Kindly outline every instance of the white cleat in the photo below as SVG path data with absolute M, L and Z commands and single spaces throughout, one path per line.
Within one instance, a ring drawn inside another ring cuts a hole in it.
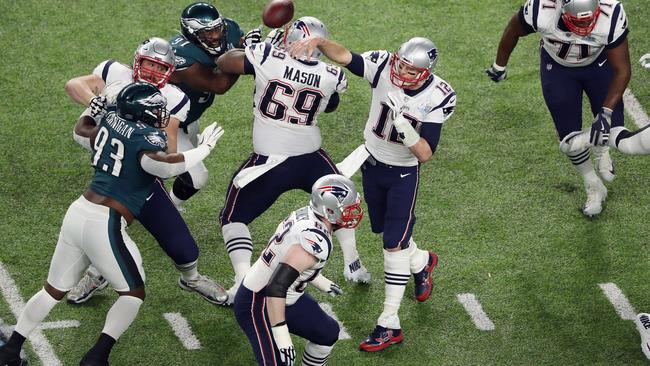
M 603 208 L 603 204 L 607 196 L 607 189 L 600 179 L 596 178 L 595 180 L 587 180 L 584 182 L 587 195 L 587 200 L 585 204 L 582 209 L 583 214 L 589 217 L 595 216 L 601 213 Z
M 359 258 L 352 262 L 345 265 L 344 270 L 344 277 L 346 281 L 351 281 L 357 283 L 371 283 L 371 275 L 369 271 L 364 267 Z
M 180 276 L 178 283 L 181 288 L 187 291 L 193 291 L 197 293 L 207 301 L 216 305 L 222 305 L 226 303 L 228 299 L 228 295 L 225 289 L 208 277 L 200 274 L 195 280 L 186 281 Z
M 236 282 L 231 288 L 227 290 L 227 293 L 228 297 L 226 301 L 223 305 L 232 306 L 234 305 L 234 302 L 236 294 L 239 288 L 241 283 L 240 282 Z
M 639 313 L 635 319 L 635 323 L 640 333 L 641 339 L 641 346 L 642 350 L 646 357 L 650 360 L 650 314 L 646 313 Z
M 86 272 L 82 278 L 77 284 L 77 285 L 70 290 L 67 295 L 67 302 L 70 304 L 78 305 L 83 303 L 89 300 L 93 296 L 95 292 L 100 291 L 107 287 L 108 283 L 102 276 L 93 276 Z
M 598 174 L 604 181 L 608 182 L 612 182 L 615 178 L 615 170 L 613 162 L 610 155 L 608 146 L 599 146 L 597 147 L 593 147 L 592 151 L 594 154 L 596 162 L 596 170 Z

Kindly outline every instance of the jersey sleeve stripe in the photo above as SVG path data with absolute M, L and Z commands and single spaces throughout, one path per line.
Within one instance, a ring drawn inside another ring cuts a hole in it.
M 439 105 L 432 109 L 432 111 L 443 107 L 448 104 L 451 99 L 451 98 L 456 96 L 456 94 L 457 93 L 453 92 L 445 98 Z
M 102 71 L 102 78 L 105 83 L 106 81 L 110 66 L 116 61 L 110 60 L 108 61 L 107 61 Z
M 379 81 L 379 79 L 383 70 L 387 63 L 390 58 L 390 54 L 379 66 L 376 73 L 371 85 L 372 88 L 376 88 Z
M 528 34 L 534 33 L 536 31 L 535 30 L 531 25 L 526 22 L 524 12 L 524 7 L 522 6 L 519 11 L 518 16 L 519 21 L 522 27 L 527 33 Z
M 264 63 L 269 55 L 272 47 L 273 46 L 267 43 L 264 43 L 264 50 L 262 59 L 259 65 L 264 64 Z
M 318 229 L 314 228 L 309 228 L 308 231 L 312 232 L 322 237 L 325 241 L 328 247 L 328 259 L 331 254 L 332 252 L 332 244 L 329 238 L 325 233 Z
M 340 85 L 343 80 L 345 76 L 345 75 L 343 71 L 344 70 L 339 70 L 338 82 L 337 83 L 336 87 L 337 89 L 339 85 Z
M 532 18 L 533 24 L 533 28 L 536 32 L 538 30 L 538 26 L 537 22 L 539 13 L 539 5 L 540 0 L 534 0 L 533 3 L 533 13 Z
M 177 113 L 188 103 L 189 103 L 189 99 L 186 94 L 183 99 L 171 110 L 170 111 L 170 115 L 173 115 Z
M 626 39 L 628 32 L 629 34 L 629 29 L 625 29 L 625 30 L 617 40 L 604 47 L 607 49 L 612 49 L 617 47 Z
M 607 42 L 609 44 L 613 42 L 614 35 L 616 30 L 617 22 L 621 9 L 621 3 L 618 3 L 615 8 L 612 15 L 610 28 Z

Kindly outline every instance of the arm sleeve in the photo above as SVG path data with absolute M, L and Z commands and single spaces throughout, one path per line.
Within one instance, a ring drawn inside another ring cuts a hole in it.
M 141 167 L 148 173 L 152 175 L 157 176 L 161 178 L 168 178 L 184 173 L 186 170 L 186 166 L 185 162 L 173 163 L 162 162 L 151 158 L 145 153 L 142 156 L 140 160 Z
M 360 77 L 364 77 L 364 61 L 362 56 L 356 53 L 352 52 L 352 59 L 350 63 L 346 66 L 347 69 L 355 75 Z
M 324 111 L 325 113 L 329 113 L 335 111 L 337 108 L 339 104 L 340 100 L 339 94 L 338 93 L 334 93 L 330 98 L 326 107 Z
M 420 130 L 420 137 L 426 140 L 429 145 L 431 150 L 434 154 L 440 139 L 443 124 L 439 123 L 423 123 Z

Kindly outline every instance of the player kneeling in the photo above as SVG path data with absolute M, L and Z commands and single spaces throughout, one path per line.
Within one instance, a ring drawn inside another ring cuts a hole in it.
M 17 366 L 21 364 L 20 350 L 27 337 L 41 322 L 51 310 L 80 279 L 88 265 L 92 264 L 120 295 L 107 314 L 105 325 L 97 342 L 82 358 L 80 365 L 108 365 L 109 354 L 114 344 L 134 320 L 145 297 L 144 274 L 141 256 L 135 243 L 130 238 L 125 229 L 139 213 L 154 184 L 156 176 L 165 178 L 182 173 L 207 157 L 223 133 L 222 129 L 214 124 L 208 127 L 201 136 L 202 143 L 196 148 L 182 153 L 166 154 L 167 142 L 165 133 L 160 130 L 167 125 L 169 118 L 166 108 L 166 100 L 157 88 L 147 83 L 132 83 L 121 90 L 117 98 L 117 111 L 104 114 L 97 126 L 91 117 L 81 118 L 75 127 L 75 138 L 92 147 L 94 174 L 89 187 L 68 209 L 65 215 L 45 286 L 27 302 L 7 343 L 0 348 L 0 365 Z
M 340 227 L 355 228 L 363 217 L 360 198 L 352 181 L 342 175 L 330 174 L 322 177 L 315 182 L 312 188 L 310 205 L 294 211 L 279 225 L 262 254 L 247 273 L 236 295 L 234 305 L 237 321 L 248 337 L 254 351 L 257 361 L 261 365 L 275 364 L 279 360 L 286 365 L 293 365 L 296 358 L 295 350 L 290 337 L 290 332 L 307 340 L 303 355 L 303 363 L 311 365 L 325 365 L 340 334 L 338 323 L 323 311 L 312 297 L 304 292 L 306 285 L 316 279 L 320 284 L 313 283 L 323 290 L 323 277 L 318 275 L 332 253 L 332 231 Z M 340 288 L 329 281 L 329 286 L 324 289 L 332 294 L 340 293 Z

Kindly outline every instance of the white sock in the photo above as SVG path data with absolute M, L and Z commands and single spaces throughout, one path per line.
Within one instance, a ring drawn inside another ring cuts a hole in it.
M 251 259 L 253 247 L 250 231 L 246 225 L 242 223 L 231 223 L 223 226 L 222 229 L 223 238 L 235 273 L 235 280 L 238 284 L 243 278 L 251 266 Z
M 428 251 L 425 251 L 418 248 L 412 237 L 411 237 L 409 241 L 409 247 L 407 250 L 409 253 L 410 266 L 410 270 L 412 274 L 422 271 L 427 264 L 428 263 L 429 255 Z
M 342 228 L 335 231 L 334 234 L 339 242 L 343 256 L 344 260 L 344 264 L 347 265 L 355 261 L 359 258 L 359 254 L 357 250 L 356 244 L 355 229 L 346 229 Z
M 408 250 L 403 250 L 391 252 L 384 249 L 385 294 L 384 309 L 378 320 L 378 325 L 388 328 L 395 329 L 401 329 L 398 315 L 398 311 L 404 294 L 406 284 L 411 276 L 410 267 L 410 262 Z
M 631 132 L 624 127 L 613 127 L 610 132 L 610 136 L 609 145 L 614 147 L 625 154 L 636 155 L 643 155 L 650 154 L 650 128 L 644 128 L 635 132 Z M 619 136 L 622 136 L 619 141 L 618 138 Z
M 326 364 L 331 354 L 334 345 L 328 346 L 320 345 L 307 341 L 304 350 L 302 359 L 303 365 L 308 366 L 322 366 Z
M 40 324 L 47 316 L 51 310 L 59 301 L 55 299 L 43 288 L 38 292 L 32 296 L 23 309 L 19 317 L 14 330 L 24 337 L 27 338 L 34 328 Z
M 133 296 L 121 295 L 107 313 L 105 324 L 102 333 L 104 333 L 116 340 L 122 335 L 135 319 L 138 313 L 139 309 L 143 302 L 143 300 Z
M 174 194 L 173 189 L 169 191 L 169 194 L 170 198 L 175 206 L 178 207 L 182 206 L 186 201 L 179 198 Z
M 199 277 L 198 268 L 198 261 L 195 260 L 195 261 L 188 263 L 180 265 L 176 265 L 176 267 L 179 271 L 183 280 L 187 282 L 187 281 L 191 281 Z
M 585 179 L 592 176 L 596 174 L 592 163 L 590 157 L 590 152 L 589 148 L 584 150 L 573 154 L 567 154 L 572 164 Z

